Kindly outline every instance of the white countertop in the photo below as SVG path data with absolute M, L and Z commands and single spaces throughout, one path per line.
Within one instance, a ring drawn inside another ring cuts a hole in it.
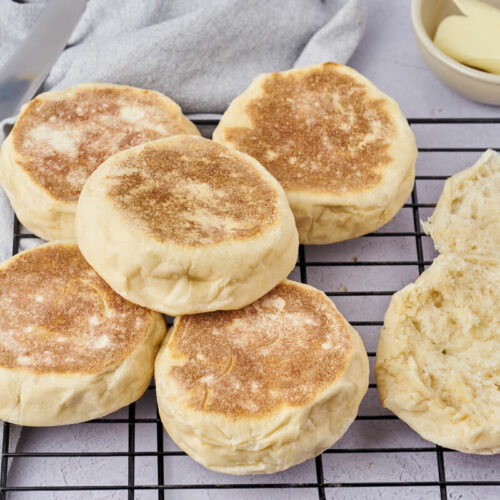
M 410 2 L 402 0 L 367 0 L 369 10 L 366 33 L 350 64 L 398 101 L 407 117 L 500 117 L 500 108 L 478 104 L 461 97 L 441 84 L 426 67 L 414 43 L 410 20 Z M 425 441 L 399 420 L 357 420 L 334 448 L 353 452 L 324 454 L 322 459 L 325 481 L 330 483 L 431 482 L 438 480 L 437 456 L 433 445 Z M 58 457 L 51 458 L 29 457 L 15 459 L 9 473 L 8 484 L 12 486 L 46 485 L 127 485 L 128 458 L 124 457 L 97 457 L 88 458 Z M 128 423 L 88 423 L 79 425 L 48 429 L 23 429 L 18 452 L 65 452 L 128 451 Z M 311 267 L 307 269 L 310 284 L 329 291 L 397 290 L 417 277 L 419 267 L 414 266 Z M 165 484 L 206 484 L 313 483 L 317 481 L 315 463 L 310 461 L 279 474 L 261 477 L 233 477 L 210 472 L 184 456 L 165 456 L 164 461 Z M 332 260 L 339 261 L 413 260 L 417 259 L 415 239 L 411 237 L 366 237 L 334 245 L 306 248 L 306 261 Z M 419 147 L 428 148 L 457 147 L 500 147 L 500 125 L 441 125 L 414 125 Z M 281 500 L 318 498 L 317 488 L 269 488 L 265 489 L 175 489 L 164 492 L 167 499 L 249 499 L 260 498 Z M 500 481 L 500 456 L 477 456 L 444 451 L 445 476 L 448 481 Z M 439 486 L 414 485 L 406 487 L 385 486 L 325 488 L 327 499 L 441 499 Z M 449 175 L 472 164 L 480 153 L 422 152 L 417 163 L 417 175 Z M 382 321 L 390 296 L 334 297 L 339 309 L 351 321 Z M 11 494 L 12 498 L 89 499 L 127 498 L 127 490 L 77 492 L 26 492 Z M 491 500 L 500 498 L 500 486 L 447 486 L 448 499 L 466 499 Z M 135 485 L 149 485 L 158 483 L 156 456 L 135 457 Z M 157 425 L 147 422 L 135 424 L 135 451 L 156 451 Z M 434 203 L 439 195 L 443 181 L 418 180 L 417 187 L 420 203 Z M 412 208 L 404 208 L 382 231 L 414 231 Z M 381 408 L 376 388 L 370 388 L 360 410 L 362 416 L 387 415 L 387 411 Z M 147 419 L 155 418 L 154 391 L 150 390 L 136 405 L 136 418 Z M 368 351 L 375 352 L 379 326 L 358 326 Z M 424 259 L 431 260 L 435 255 L 431 240 L 423 237 Z M 136 490 L 136 498 L 147 499 L 159 498 L 156 491 Z M 164 433 L 165 451 L 178 449 Z M 128 410 L 124 408 L 109 418 L 127 418 Z M 402 447 L 423 449 L 415 452 L 401 452 L 393 449 Z M 433 209 L 420 209 L 420 218 L 426 218 Z M 291 276 L 300 279 L 296 270 Z

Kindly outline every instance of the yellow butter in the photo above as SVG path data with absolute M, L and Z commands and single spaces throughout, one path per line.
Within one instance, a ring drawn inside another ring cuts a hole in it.
M 463 15 L 453 15 L 446 18 L 440 23 L 434 38 L 434 43 L 439 49 L 450 57 L 461 63 L 493 73 L 500 74 L 500 9 L 477 0 L 454 0 L 455 4 Z

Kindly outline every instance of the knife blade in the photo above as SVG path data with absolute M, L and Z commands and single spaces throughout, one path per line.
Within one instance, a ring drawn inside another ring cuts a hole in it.
M 0 121 L 15 114 L 19 110 L 20 106 L 31 99 L 44 81 L 57 58 L 63 50 L 86 6 L 86 0 L 50 0 L 43 10 L 33 29 L 0 71 Z

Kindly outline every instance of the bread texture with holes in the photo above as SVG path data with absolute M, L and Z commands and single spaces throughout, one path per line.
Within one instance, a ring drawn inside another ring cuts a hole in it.
M 46 240 L 75 239 L 74 219 L 78 197 L 85 182 L 90 175 L 103 161 L 114 153 L 142 143 L 176 134 L 200 134 L 195 126 L 183 115 L 179 106 L 167 97 L 154 91 L 119 85 L 100 83 L 86 83 L 62 90 L 43 93 L 24 106 L 11 133 L 3 143 L 0 154 L 0 181 L 19 219 L 31 232 Z
M 453 253 L 466 254 L 471 252 L 483 254 L 493 254 L 500 257 L 500 155 L 492 150 L 486 150 L 474 165 L 450 177 L 445 183 L 443 190 L 433 214 L 423 226 L 425 231 L 432 237 L 436 248 L 440 253 Z
M 490 256 L 448 254 L 439 256 L 430 267 L 416 281 L 395 294 L 386 313 L 377 351 L 375 374 L 383 406 L 391 410 L 424 438 L 445 447 L 468 453 L 490 454 L 500 452 L 500 360 L 498 353 L 500 346 L 500 260 Z
M 160 314 L 130 303 L 111 290 L 87 263 L 74 243 L 52 242 L 18 254 L 0 265 L 0 404 L 0 419 L 19 425 L 36 426 L 64 425 L 86 421 L 109 414 L 135 401 L 144 393 L 152 377 L 154 359 L 166 332 L 165 322 Z
M 328 448 L 344 434 L 356 416 L 359 405 L 368 387 L 368 358 L 360 336 L 341 315 L 325 294 L 309 286 L 289 281 L 285 281 L 254 303 L 236 311 L 220 311 L 176 318 L 155 362 L 155 379 L 160 416 L 167 431 L 173 440 L 195 460 L 212 470 L 236 475 L 272 473 L 283 470 L 319 454 Z
M 150 142 L 112 156 L 93 173 L 85 185 L 79 200 L 76 219 L 77 240 L 82 253 L 91 265 L 116 292 L 132 302 L 170 315 L 189 314 L 221 309 L 238 309 L 258 299 L 284 279 L 295 266 L 298 249 L 298 235 L 286 196 L 278 182 L 253 158 L 201 137 L 180 135 Z
M 414 136 L 397 103 L 379 90 L 367 79 L 349 67 L 330 62 L 281 72 L 259 75 L 246 91 L 234 100 L 224 114 L 213 135 L 214 140 L 242 151 L 256 158 L 281 184 L 286 192 L 295 217 L 301 243 L 326 244 L 353 238 L 373 231 L 388 222 L 401 208 L 410 194 L 414 183 L 417 150 Z

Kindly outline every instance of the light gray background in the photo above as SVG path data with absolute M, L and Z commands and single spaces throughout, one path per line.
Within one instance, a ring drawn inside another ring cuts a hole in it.
M 477 104 L 460 97 L 445 87 L 430 73 L 417 52 L 411 29 L 409 0 L 368 0 L 368 16 L 366 33 L 350 64 L 398 101 L 407 117 L 500 117 L 500 108 Z M 423 448 L 429 451 L 405 452 L 332 453 L 323 455 L 324 478 L 328 482 L 361 482 L 436 481 L 438 477 L 437 460 L 433 445 L 423 440 L 400 420 L 357 420 L 333 449 Z M 14 460 L 8 479 L 9 485 L 84 485 L 127 484 L 127 458 L 21 458 Z M 29 452 L 128 451 L 128 424 L 88 423 L 53 429 L 23 429 L 18 451 Z M 321 267 L 312 266 L 307 269 L 309 283 L 326 291 L 395 291 L 416 278 L 418 271 L 417 265 L 405 266 Z M 336 261 L 416 260 L 416 245 L 413 237 L 363 237 L 355 240 L 334 245 L 306 248 L 306 259 L 311 262 Z M 316 482 L 315 461 L 310 461 L 279 474 L 261 477 L 233 477 L 209 472 L 185 456 L 164 458 L 165 484 L 180 484 Z M 441 125 L 413 126 L 419 147 L 500 147 L 500 125 Z M 453 481 L 500 481 L 500 457 L 464 455 L 454 452 L 444 452 L 446 479 Z M 259 490 L 166 490 L 165 497 L 171 499 L 318 499 L 317 489 L 270 489 Z M 373 487 L 326 488 L 327 499 L 440 499 L 439 486 L 399 487 Z M 333 297 L 341 312 L 351 321 L 381 321 L 390 299 L 390 295 Z M 417 165 L 417 175 L 450 175 L 472 164 L 481 153 L 451 153 L 421 152 Z M 449 499 L 466 499 L 491 500 L 500 498 L 500 486 L 454 486 L 447 489 Z M 135 459 L 135 480 L 137 485 L 157 484 L 156 457 L 146 456 Z M 156 451 L 156 423 L 136 424 L 136 451 Z M 49 492 L 42 498 L 127 498 L 126 491 Z M 417 180 L 419 203 L 435 203 L 442 188 L 442 181 Z M 403 208 L 397 217 L 378 232 L 413 231 L 412 208 Z M 381 408 L 375 388 L 370 388 L 360 410 L 362 417 L 389 414 Z M 136 418 L 155 418 L 154 394 L 151 390 L 136 405 Z M 375 352 L 379 327 L 357 326 L 369 352 Z M 435 254 L 431 240 L 423 237 L 425 260 L 432 260 Z M 11 498 L 40 499 L 41 493 L 12 493 Z M 136 491 L 136 497 L 142 499 L 158 498 L 155 491 Z M 165 450 L 177 448 L 164 434 Z M 124 409 L 109 418 L 126 418 L 128 409 Z M 421 209 L 421 218 L 427 217 L 433 209 Z M 297 269 L 291 276 L 300 279 Z

